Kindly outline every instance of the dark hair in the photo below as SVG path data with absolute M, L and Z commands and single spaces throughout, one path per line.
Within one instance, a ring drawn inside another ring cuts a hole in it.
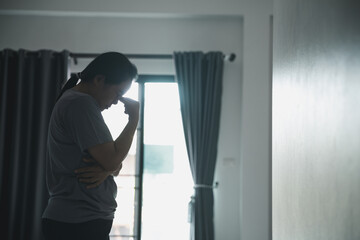
M 77 74 L 73 74 L 63 87 L 57 99 L 58 100 L 62 95 L 65 91 L 75 86 L 80 78 L 82 82 L 91 82 L 96 75 L 105 75 L 105 84 L 118 84 L 125 81 L 129 79 L 135 79 L 137 76 L 137 69 L 135 65 L 130 62 L 128 58 L 124 55 L 120 53 L 116 52 L 107 52 L 98 56 L 92 61 L 88 65 L 83 71 Z

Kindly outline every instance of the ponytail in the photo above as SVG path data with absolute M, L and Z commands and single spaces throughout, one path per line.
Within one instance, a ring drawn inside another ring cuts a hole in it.
M 70 78 L 63 87 L 56 101 L 58 101 L 65 91 L 75 86 L 76 86 L 77 83 L 80 78 L 80 74 L 82 73 L 77 73 L 79 74 L 71 74 L 71 77 Z

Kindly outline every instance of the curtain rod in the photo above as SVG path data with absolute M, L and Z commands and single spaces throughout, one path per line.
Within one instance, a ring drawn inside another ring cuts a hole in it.
M 173 59 L 173 55 L 169 54 L 123 54 L 126 56 L 131 59 Z M 94 58 L 101 54 L 91 53 L 70 53 L 69 56 L 73 58 L 75 63 L 76 65 L 77 63 L 77 58 Z M 224 60 L 232 62 L 235 60 L 236 56 L 234 53 L 232 53 L 228 55 L 224 55 Z

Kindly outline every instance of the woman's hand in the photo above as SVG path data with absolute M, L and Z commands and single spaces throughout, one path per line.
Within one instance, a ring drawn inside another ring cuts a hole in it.
M 129 98 L 122 97 L 118 99 L 124 104 L 125 110 L 125 114 L 128 114 L 129 118 L 129 120 L 133 121 L 137 124 L 139 117 L 139 109 L 140 107 L 139 102 Z
M 91 159 L 83 159 L 84 162 L 89 163 L 94 163 L 94 165 L 78 169 L 75 170 L 75 174 L 77 174 L 77 179 L 78 177 L 79 182 L 87 184 L 86 188 L 88 189 L 97 187 L 98 186 L 105 181 L 108 176 L 112 174 L 112 172 L 104 170 L 95 160 Z

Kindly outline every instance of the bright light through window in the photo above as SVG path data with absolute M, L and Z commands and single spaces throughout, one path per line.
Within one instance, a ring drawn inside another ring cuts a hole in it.
M 144 161 L 144 179 L 142 240 L 180 240 L 189 239 L 190 234 L 189 230 L 188 215 L 188 203 L 193 192 L 192 185 L 193 186 L 186 149 L 181 118 L 177 84 L 175 83 L 145 83 L 144 133 L 145 154 Z
M 178 240 L 189 239 L 190 231 L 190 226 L 188 222 L 188 203 L 193 192 L 193 184 L 187 156 L 181 117 L 177 83 L 145 83 L 144 128 L 144 164 L 143 187 L 142 220 L 141 240 Z M 111 240 L 126 240 L 134 239 L 134 225 L 138 217 L 134 215 L 135 201 L 136 156 L 137 150 L 136 135 L 131 148 L 123 164 L 123 168 L 119 176 L 115 178 L 118 188 L 117 201 L 118 205 L 111 233 Z M 128 120 L 127 116 L 124 112 L 124 105 L 120 102 L 102 113 L 114 139 L 118 137 Z M 138 84 L 134 83 L 125 96 L 138 100 Z

